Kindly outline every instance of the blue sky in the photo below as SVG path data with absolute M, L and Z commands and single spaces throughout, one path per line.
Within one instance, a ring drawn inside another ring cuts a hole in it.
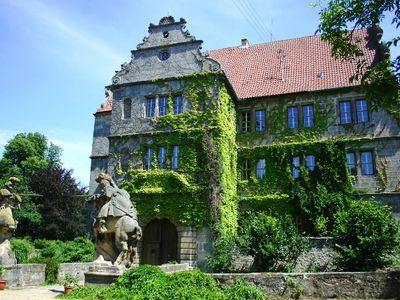
M 115 70 L 119 70 L 122 63 L 130 60 L 130 50 L 135 49 L 146 35 L 149 23 L 157 23 L 164 16 L 172 15 L 177 19 L 184 17 L 187 21 L 187 27 L 191 34 L 204 41 L 203 50 L 209 50 L 239 45 L 241 38 L 247 38 L 251 44 L 298 37 L 314 34 L 318 24 L 318 8 L 309 7 L 309 0 L 221 0 L 217 1 L 167 0 L 117 0 L 111 1 L 97 0 L 0 0 L 0 97 L 1 101 L 0 134 L 0 156 L 6 142 L 19 132 L 39 132 L 45 135 L 52 141 L 63 148 L 63 159 L 64 167 L 74 170 L 74 175 L 83 185 L 88 185 L 90 169 L 90 157 L 94 119 L 93 114 L 104 100 L 104 86 L 110 84 Z M 388 33 L 394 32 L 395 28 L 384 25 Z

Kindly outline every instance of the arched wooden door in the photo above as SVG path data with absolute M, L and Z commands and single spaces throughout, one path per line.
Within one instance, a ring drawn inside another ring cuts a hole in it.
M 174 225 L 167 219 L 154 219 L 145 227 L 143 237 L 143 264 L 160 265 L 168 262 L 177 261 L 177 246 L 178 238 L 177 231 Z

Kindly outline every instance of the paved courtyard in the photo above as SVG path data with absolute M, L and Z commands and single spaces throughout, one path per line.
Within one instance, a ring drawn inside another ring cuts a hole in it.
M 63 285 L 49 285 L 45 286 L 21 287 L 8 288 L 0 292 L 0 299 L 3 300 L 42 300 L 55 299 L 57 295 L 62 294 L 64 290 Z

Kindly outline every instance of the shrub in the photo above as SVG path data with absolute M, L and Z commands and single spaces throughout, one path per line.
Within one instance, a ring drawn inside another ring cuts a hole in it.
M 34 247 L 31 241 L 28 237 L 26 237 L 21 239 L 17 238 L 12 238 L 11 241 L 11 246 L 13 251 L 14 251 L 17 261 L 17 263 L 23 263 L 27 262 L 30 256 L 34 251 Z
M 170 293 L 168 295 L 168 299 L 211 299 L 209 300 L 218 299 L 223 299 L 224 296 L 221 290 L 217 285 L 215 279 L 209 275 L 207 275 L 202 272 L 198 270 L 192 270 L 190 271 L 177 272 L 168 276 L 169 280 Z
M 298 234 L 295 226 L 290 216 L 273 217 L 264 212 L 251 212 L 242 215 L 239 223 L 238 238 L 238 242 L 242 249 L 248 254 L 252 255 L 255 259 L 256 267 L 264 271 L 290 271 L 293 267 L 297 258 L 307 247 L 307 240 Z
M 89 262 L 93 260 L 94 246 L 90 240 L 84 237 L 78 237 L 72 241 L 66 242 L 55 240 L 38 239 L 34 241 L 35 253 L 36 255 L 23 262 L 30 263 L 39 263 L 46 264 L 45 274 L 46 272 L 46 282 L 51 283 L 56 283 L 60 263 L 69 262 Z
M 315 188 L 310 187 L 306 189 L 300 186 L 294 187 L 294 197 L 299 204 L 302 215 L 306 218 L 306 229 L 309 233 L 324 236 L 328 235 L 332 232 L 334 225 L 334 214 L 346 207 L 349 200 L 347 193 L 335 191 L 330 193 L 325 186 L 321 184 L 316 184 Z
M 118 279 L 116 283 L 106 288 L 100 288 L 80 287 L 69 294 L 62 296 L 63 298 L 109 300 L 120 299 L 161 300 L 165 299 L 178 300 L 182 299 L 211 300 L 217 299 L 224 300 L 232 299 L 236 300 L 245 299 L 265 299 L 265 295 L 261 292 L 243 282 L 235 282 L 234 286 L 225 290 L 218 287 L 214 278 L 197 270 L 178 272 L 166 275 L 159 267 L 144 265 L 136 268 L 125 271 L 123 275 Z
M 65 263 L 72 262 L 90 262 L 94 260 L 95 247 L 92 241 L 85 237 L 78 237 L 71 241 L 65 242 L 63 245 L 63 251 L 61 255 L 60 261 Z
M 235 272 L 234 268 L 232 264 L 233 256 L 240 254 L 241 251 L 239 247 L 237 242 L 237 238 L 226 238 L 217 240 L 214 244 L 214 252 L 207 257 L 206 264 L 208 268 L 212 271 L 217 272 Z
M 377 202 L 373 201 L 368 201 L 354 200 L 349 203 L 349 207 L 345 210 L 339 211 L 335 216 L 335 226 L 333 232 L 334 237 L 337 243 L 338 252 L 340 256 L 339 263 L 342 268 L 348 270 L 373 270 L 388 264 L 388 257 L 395 252 L 397 247 L 399 247 L 399 228 L 398 224 L 394 219 L 388 206 L 383 206 Z

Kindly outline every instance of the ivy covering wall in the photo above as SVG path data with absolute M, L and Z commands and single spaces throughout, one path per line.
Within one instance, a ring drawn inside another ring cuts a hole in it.
M 239 149 L 240 160 L 249 159 L 253 166 L 258 159 L 266 159 L 266 178 L 257 180 L 255 170 L 252 168 L 250 179 L 239 182 L 242 206 L 248 209 L 263 210 L 268 210 L 273 214 L 289 213 L 305 217 L 307 231 L 322 234 L 332 229 L 332 224 L 328 217 L 343 206 L 346 199 L 352 192 L 352 186 L 346 163 L 346 140 L 325 140 L 323 141 L 309 141 L 281 144 L 274 144 L 266 146 L 242 148 Z M 292 159 L 296 156 L 300 157 L 300 175 L 297 179 L 293 175 Z M 314 155 L 316 164 L 313 171 L 308 170 L 305 165 L 305 155 Z
M 184 98 L 189 100 L 191 109 L 179 114 L 173 114 L 173 98 L 175 91 L 170 91 L 168 114 L 152 119 L 155 131 L 145 138 L 147 142 L 141 143 L 140 153 L 134 153 L 144 161 L 146 148 L 153 148 L 152 166 L 150 170 L 144 170 L 132 168 L 126 172 L 122 186 L 129 191 L 142 221 L 146 222 L 155 217 L 165 217 L 177 224 L 195 225 L 199 227 L 211 224 L 215 234 L 219 237 L 235 234 L 237 224 L 237 149 L 235 145 L 236 129 L 236 113 L 233 101 L 225 85 L 225 79 L 222 73 L 207 73 L 188 76 L 180 78 L 185 87 L 181 92 Z M 166 169 L 158 169 L 157 149 L 161 146 L 166 147 Z M 172 150 L 175 145 L 179 145 L 179 166 L 177 170 L 170 170 Z M 156 81 L 152 83 L 168 89 L 168 84 L 162 81 Z
M 236 234 L 240 210 L 257 210 L 268 211 L 273 215 L 291 214 L 293 218 L 300 215 L 304 221 L 303 229 L 310 234 L 325 235 L 332 231 L 332 215 L 347 205 L 348 200 L 353 194 L 351 178 L 346 165 L 346 149 L 350 143 L 353 147 L 365 140 L 357 139 L 323 139 L 323 135 L 334 120 L 331 109 L 324 101 L 315 101 L 315 126 L 309 128 L 287 129 L 285 108 L 287 104 L 280 102 L 267 109 L 268 117 L 267 132 L 236 133 L 239 113 L 225 83 L 225 76 L 221 73 L 203 73 L 179 78 L 183 87 L 180 91 L 174 91 L 166 81 L 151 82 L 169 92 L 168 111 L 166 115 L 151 119 L 155 131 L 146 134 L 142 137 L 139 150 L 131 154 L 141 161 L 145 161 L 146 149 L 153 148 L 152 164 L 149 170 L 142 170 L 142 166 L 131 168 L 124 174 L 125 178 L 122 186 L 129 191 L 142 221 L 146 222 L 155 217 L 166 217 L 176 224 L 191 225 L 199 227 L 211 225 L 216 239 L 230 238 Z M 173 114 L 173 98 L 178 92 L 189 101 L 189 109 L 180 114 Z M 241 164 L 242 160 L 250 160 L 251 176 L 246 180 L 240 180 Z M 266 159 L 265 178 L 257 180 L 255 166 L 258 159 Z M 179 145 L 179 169 L 171 170 L 172 148 Z M 166 156 L 165 169 L 158 169 L 158 147 L 166 147 Z M 292 161 L 294 156 L 300 157 L 300 177 L 294 179 Z M 314 170 L 310 171 L 305 166 L 306 155 L 314 155 L 316 164 Z M 265 139 L 257 144 L 256 139 Z M 288 104 L 296 105 L 294 100 Z

